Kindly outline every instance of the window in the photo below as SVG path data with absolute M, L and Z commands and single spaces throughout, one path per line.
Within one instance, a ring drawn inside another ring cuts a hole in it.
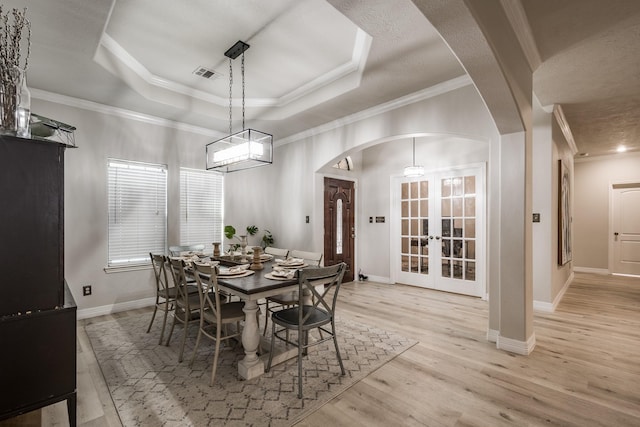
M 214 242 L 222 242 L 223 232 L 223 175 L 219 172 L 181 168 L 180 173 L 180 245 L 203 244 L 209 245 Z
M 350 156 L 348 156 L 343 159 L 342 159 L 337 163 L 332 166 L 335 168 L 345 170 L 349 170 L 347 171 L 353 170 L 353 162 Z
M 108 159 L 108 208 L 109 212 L 108 235 L 108 267 L 115 267 L 145 264 L 150 262 L 149 253 L 165 253 L 166 247 L 167 205 L 167 169 L 165 165 L 150 164 L 120 160 Z

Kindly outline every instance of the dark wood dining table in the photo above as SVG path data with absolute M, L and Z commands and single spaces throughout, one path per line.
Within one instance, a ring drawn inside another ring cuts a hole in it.
M 244 379 L 251 379 L 264 374 L 265 364 L 268 357 L 268 353 L 257 354 L 262 338 L 259 328 L 257 314 L 259 309 L 258 300 L 279 294 L 298 290 L 298 282 L 297 278 L 282 280 L 276 280 L 265 277 L 266 273 L 271 273 L 273 261 L 265 262 L 263 270 L 255 270 L 254 274 L 244 277 L 218 276 L 218 284 L 221 289 L 240 298 L 244 303 L 243 310 L 245 314 L 244 328 L 242 332 L 242 343 L 245 354 L 245 358 L 238 363 L 238 372 L 240 377 Z M 279 363 L 289 358 L 294 357 L 297 353 L 295 348 L 284 351 L 274 351 L 274 363 Z M 266 344 L 263 348 L 267 348 Z

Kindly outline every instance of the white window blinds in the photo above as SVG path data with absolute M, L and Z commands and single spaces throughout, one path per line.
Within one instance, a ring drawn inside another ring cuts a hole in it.
M 223 177 L 221 173 L 203 170 L 180 168 L 180 245 L 205 244 L 207 248 L 214 242 L 222 242 L 223 232 Z
M 167 204 L 167 169 L 165 165 L 149 164 L 119 160 L 108 159 L 108 192 L 109 226 L 108 241 L 108 266 L 124 266 L 149 263 L 149 252 L 164 254 L 166 250 Z

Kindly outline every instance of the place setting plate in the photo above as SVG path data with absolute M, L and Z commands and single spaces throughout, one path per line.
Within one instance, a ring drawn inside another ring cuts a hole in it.
M 233 267 L 229 268 L 227 267 L 219 268 L 218 273 L 218 277 L 232 278 L 236 278 L 243 277 L 251 275 L 255 273 L 253 270 L 249 270 L 247 264 L 247 268 L 235 268 Z
M 279 267 L 291 269 L 297 269 L 301 268 L 306 267 L 309 265 L 303 261 L 305 260 L 293 261 L 279 259 L 275 259 L 275 265 Z
M 275 280 L 283 281 L 287 280 L 291 280 L 295 279 L 295 274 L 290 276 L 274 275 L 272 271 L 271 273 L 268 273 L 264 274 L 264 277 L 268 279 Z

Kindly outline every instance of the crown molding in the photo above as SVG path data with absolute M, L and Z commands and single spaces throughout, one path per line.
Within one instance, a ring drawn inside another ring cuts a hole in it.
M 118 117 L 140 122 L 174 129 L 187 132 L 204 135 L 210 137 L 218 138 L 224 135 L 223 133 L 197 126 L 187 124 L 137 112 L 97 103 L 81 99 L 58 94 L 34 88 L 30 88 L 32 98 L 99 113 Z
M 103 33 L 98 47 L 94 55 L 94 61 L 125 82 L 133 89 L 144 97 L 160 102 L 173 104 L 184 98 L 195 98 L 219 107 L 225 107 L 230 103 L 228 99 L 164 79 L 152 73 L 107 33 Z M 278 109 L 289 106 L 289 111 L 275 114 L 290 116 L 310 107 L 304 102 L 298 103 L 294 102 L 325 89 L 331 90 L 330 94 L 314 98 L 319 103 L 342 94 L 358 86 L 361 80 L 371 46 L 372 37 L 358 27 L 353 42 L 352 56 L 349 60 L 330 71 L 319 76 L 313 80 L 276 98 L 248 98 L 244 100 L 247 107 L 258 108 L 268 107 Z M 242 106 L 242 99 L 233 99 L 232 104 L 237 107 Z M 342 80 L 351 82 L 345 85 Z
M 614 153 L 602 155 L 591 155 L 587 157 L 574 157 L 574 163 L 583 163 L 601 161 L 614 160 L 618 160 L 622 158 L 636 157 L 640 157 L 640 151 L 628 151 L 623 153 Z
M 342 127 L 395 109 L 421 101 L 473 84 L 472 79 L 466 74 L 456 78 L 443 82 L 422 90 L 370 108 L 316 127 L 308 129 L 304 131 L 279 140 L 273 144 L 276 146 L 280 146 Z
M 573 155 L 578 154 L 578 149 L 573 136 L 569 125 L 567 121 L 562 108 L 560 104 L 555 104 L 553 110 L 553 114 L 571 150 Z
M 277 147 L 344 126 L 408 105 L 424 100 L 473 84 L 471 79 L 467 74 L 438 84 L 422 90 L 359 112 L 278 140 L 273 144 Z M 32 98 L 108 115 L 193 133 L 215 138 L 221 138 L 225 134 L 205 128 L 165 119 L 159 117 L 76 98 L 50 92 L 34 88 L 30 88 Z

